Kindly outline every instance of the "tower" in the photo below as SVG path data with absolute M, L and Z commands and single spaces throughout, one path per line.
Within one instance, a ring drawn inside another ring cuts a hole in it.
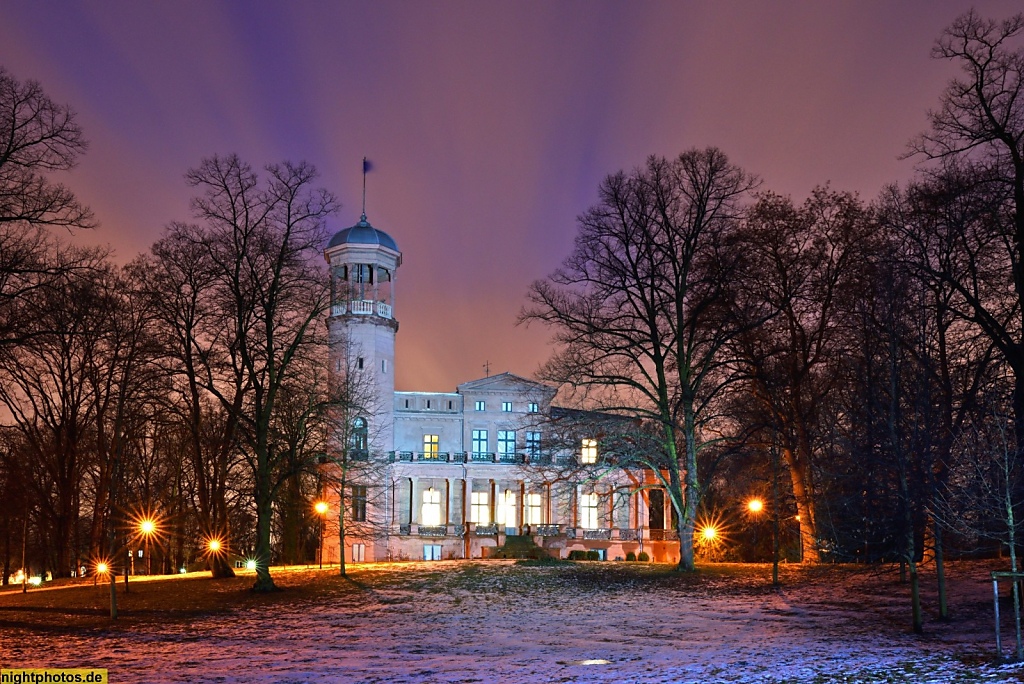
M 369 224 L 364 213 L 358 223 L 335 234 L 325 249 L 325 258 L 329 264 L 331 283 L 331 308 L 328 323 L 332 370 L 338 372 L 347 369 L 356 373 L 374 394 L 374 409 L 364 419 L 369 423 L 367 443 L 358 446 L 377 452 L 394 451 L 394 374 L 395 340 L 398 324 L 394 316 L 395 273 L 402 260 L 402 255 L 391 236 Z

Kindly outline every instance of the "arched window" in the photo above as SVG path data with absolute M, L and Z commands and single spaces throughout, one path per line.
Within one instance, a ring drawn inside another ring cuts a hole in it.
M 353 450 L 364 451 L 368 449 L 368 427 L 367 422 L 363 417 L 358 417 L 353 420 L 353 425 L 351 442 Z

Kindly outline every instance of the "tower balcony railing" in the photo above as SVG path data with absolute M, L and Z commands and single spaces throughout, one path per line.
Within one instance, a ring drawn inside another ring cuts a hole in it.
M 376 315 L 383 318 L 392 319 L 392 307 L 388 303 L 371 300 L 350 300 L 346 302 L 340 302 L 332 305 L 331 310 L 331 316 L 339 316 L 348 313 L 356 315 Z

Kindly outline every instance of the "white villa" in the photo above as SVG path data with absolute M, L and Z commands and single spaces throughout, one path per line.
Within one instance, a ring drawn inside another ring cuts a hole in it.
M 613 560 L 644 551 L 657 561 L 677 561 L 678 548 L 664 491 L 654 485 L 653 473 L 618 469 L 597 480 L 579 476 L 578 464 L 597 464 L 602 457 L 597 438 L 580 436 L 574 448 L 552 448 L 545 439 L 549 417 L 567 411 L 550 405 L 556 392 L 552 387 L 509 373 L 467 381 L 450 392 L 396 392 L 393 384 L 396 332 L 395 276 L 403 258 L 392 236 L 369 225 L 364 214 L 358 224 L 334 234 L 325 251 L 332 279 L 332 308 L 327 322 L 335 356 L 358 354 L 358 358 L 331 358 L 336 369 L 357 368 L 372 374 L 381 408 L 371 417 L 357 418 L 353 448 L 371 465 L 375 476 L 362 483 L 355 474 L 345 485 L 345 561 L 428 560 L 487 557 L 514 536 L 526 537 L 555 557 L 566 557 L 572 550 L 597 551 L 602 559 Z M 325 533 L 323 561 L 338 561 L 340 536 L 336 525 Z M 332 511 L 339 503 L 335 493 Z

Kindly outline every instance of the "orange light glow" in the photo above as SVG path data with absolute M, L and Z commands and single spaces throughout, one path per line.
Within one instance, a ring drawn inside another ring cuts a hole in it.
M 99 574 L 104 574 L 108 573 L 109 569 L 107 562 L 100 562 L 96 564 L 96 572 Z
M 139 521 L 139 531 L 147 537 L 155 533 L 156 529 L 156 523 L 153 519 L 145 518 Z
M 748 502 L 747 507 L 750 512 L 755 513 L 759 513 L 763 510 L 764 506 L 763 501 L 757 498 L 753 498 Z
M 214 538 L 209 540 L 207 545 L 208 549 L 211 553 L 218 553 L 222 547 L 222 542 L 218 539 Z
M 323 501 L 318 501 L 314 506 L 316 513 L 322 516 L 326 514 L 328 510 L 328 504 Z
M 701 528 L 701 534 L 702 538 L 706 541 L 712 541 L 716 539 L 718 535 L 717 529 L 714 526 L 708 525 Z

